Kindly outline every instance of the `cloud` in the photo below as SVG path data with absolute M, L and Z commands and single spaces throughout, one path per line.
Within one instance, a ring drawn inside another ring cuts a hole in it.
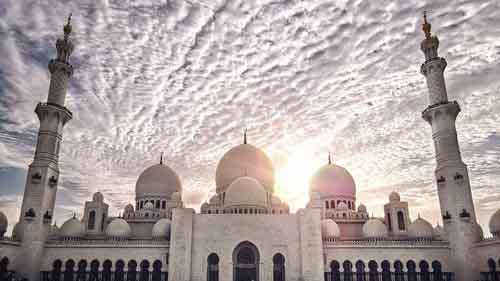
M 66 104 L 75 117 L 65 128 L 60 158 L 61 179 L 56 216 L 68 216 L 70 208 L 83 209 L 82 203 L 99 189 L 111 203 L 113 212 L 117 214 L 126 203 L 132 201 L 135 181 L 142 170 L 157 162 L 161 151 L 165 151 L 166 163 L 180 174 L 189 206 L 199 204 L 213 191 L 215 165 L 228 149 L 240 143 L 242 128 L 249 127 L 249 142 L 265 149 L 280 170 L 287 161 L 280 161 L 281 155 L 294 154 L 294 148 L 312 140 L 317 145 L 311 150 L 318 161 L 325 159 L 326 151 L 332 151 L 336 162 L 348 168 L 355 177 L 358 188 L 358 201 L 365 202 L 377 214 L 390 191 L 396 189 L 417 209 L 428 209 L 431 222 L 438 220 L 437 201 L 432 175 L 435 166 L 430 127 L 419 117 L 427 102 L 425 81 L 418 71 L 424 57 L 419 49 L 421 12 L 428 9 L 434 32 L 440 37 L 440 53 L 449 61 L 446 76 L 450 99 L 459 100 L 463 110 L 457 121 L 459 140 L 465 161 L 469 166 L 480 221 L 485 226 L 494 207 L 491 199 L 500 196 L 495 184 L 499 174 L 497 159 L 500 153 L 497 137 L 500 114 L 500 83 L 495 75 L 500 71 L 500 29 L 499 4 L 491 1 L 455 2 L 440 0 L 426 5 L 418 1 L 394 2 L 385 6 L 369 0 L 335 2 L 324 0 L 296 1 L 142 1 L 110 3 L 106 1 L 48 2 L 10 0 L 0 3 L 0 53 L 4 54 L 0 60 L 0 167 L 26 168 L 34 152 L 38 122 L 33 110 L 37 102 L 45 99 L 50 79 L 45 65 L 55 54 L 54 43 L 69 12 L 73 12 L 75 51 L 71 59 L 75 70 Z M 16 185 L 10 194 L 22 194 L 24 180 L 16 178 Z M 15 203 L 7 207 L 10 221 L 16 221 Z M 380 190 L 383 195 L 372 196 L 374 190 Z M 478 191 L 488 190 L 488 196 Z

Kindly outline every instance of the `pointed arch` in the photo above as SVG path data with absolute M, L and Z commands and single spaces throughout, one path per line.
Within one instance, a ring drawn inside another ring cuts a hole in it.
M 233 281 L 246 280 L 250 280 L 259 281 L 259 269 L 260 255 L 258 250 L 256 246 L 252 243 L 248 241 L 243 241 L 236 246 L 233 252 Z

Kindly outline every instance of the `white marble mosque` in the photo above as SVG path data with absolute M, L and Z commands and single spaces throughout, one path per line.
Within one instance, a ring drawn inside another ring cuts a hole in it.
M 224 154 L 218 164 L 215 177 L 216 193 L 208 202 L 202 204 L 199 212 L 184 206 L 182 181 L 173 169 L 161 162 L 145 169 L 137 180 L 135 188 L 135 203 L 126 205 L 119 217 L 110 217 L 105 196 L 97 191 L 84 205 L 83 217 L 72 216 L 58 228 L 52 220 L 59 178 L 58 159 L 64 125 L 72 118 L 72 113 L 65 106 L 65 98 L 73 68 L 69 60 L 74 47 L 70 39 L 71 29 L 70 18 L 64 28 L 64 36 L 56 41 L 57 57 L 49 62 L 51 77 L 47 102 L 37 104 L 35 111 L 40 121 L 38 140 L 33 162 L 29 165 L 21 211 L 11 237 L 4 236 L 8 224 L 6 216 L 0 212 L 0 280 L 14 279 L 68 281 L 78 280 L 129 281 L 311 281 L 350 280 L 355 281 L 424 280 L 500 280 L 500 209 L 492 216 L 489 224 L 492 237 L 485 239 L 476 219 L 467 167 L 462 160 L 454 121 L 460 111 L 459 102 L 448 100 L 443 73 L 447 64 L 446 60 L 438 56 L 439 39 L 431 34 L 431 26 L 424 17 L 423 31 L 425 36 L 420 47 L 426 58 L 420 69 L 427 82 L 429 106 L 422 112 L 422 117 L 431 126 L 436 158 L 435 180 L 443 224 L 433 227 L 425 218 L 410 216 L 410 205 L 396 192 L 387 195 L 387 202 L 383 207 L 385 218 L 371 217 L 366 207 L 356 201 L 356 183 L 348 170 L 329 161 L 311 178 L 309 203 L 295 213 L 291 212 L 288 205 L 274 194 L 274 170 L 272 162 L 263 150 L 244 141 Z

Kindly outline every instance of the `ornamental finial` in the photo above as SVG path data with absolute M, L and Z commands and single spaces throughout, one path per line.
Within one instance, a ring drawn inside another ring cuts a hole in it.
M 245 128 L 244 131 L 244 137 L 243 144 L 247 144 L 247 128 Z
M 422 26 L 422 29 L 424 33 L 426 38 L 430 38 L 431 36 L 431 25 L 427 20 L 427 14 L 425 10 L 423 14 L 424 20 L 424 22 Z
M 160 165 L 164 164 L 163 163 L 163 152 L 161 152 L 160 159 Z
M 328 164 L 331 165 L 332 163 L 331 154 L 332 153 L 328 152 Z
M 63 29 L 65 37 L 67 38 L 71 32 L 72 30 L 71 21 L 72 13 L 70 13 L 67 20 L 67 24 L 65 25 Z

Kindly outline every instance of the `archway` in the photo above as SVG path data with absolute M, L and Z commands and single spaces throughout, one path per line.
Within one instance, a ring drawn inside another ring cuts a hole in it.
M 233 281 L 259 281 L 259 262 L 260 258 L 259 253 L 257 247 L 253 244 L 247 241 L 241 243 L 234 249 L 233 254 Z
M 280 253 L 278 253 L 274 255 L 273 260 L 273 281 L 285 281 L 285 260 L 284 256 Z
M 207 281 L 218 281 L 219 279 L 219 258 L 217 254 L 213 253 L 212 253 L 208 256 L 207 261 Z

